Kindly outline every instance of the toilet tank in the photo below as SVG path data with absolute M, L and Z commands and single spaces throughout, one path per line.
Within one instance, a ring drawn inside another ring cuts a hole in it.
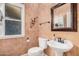
M 38 41 L 39 39 L 39 47 L 43 49 L 46 49 L 47 47 L 47 40 L 49 40 L 43 37 L 39 37 Z

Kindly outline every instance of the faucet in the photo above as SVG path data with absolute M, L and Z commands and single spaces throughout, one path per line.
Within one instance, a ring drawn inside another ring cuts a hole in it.
M 64 41 L 60 36 L 58 39 L 58 42 L 64 43 Z
M 64 43 L 64 39 L 63 39 L 60 37 L 56 38 L 54 33 L 53 36 L 54 41 L 57 41 L 61 43 Z

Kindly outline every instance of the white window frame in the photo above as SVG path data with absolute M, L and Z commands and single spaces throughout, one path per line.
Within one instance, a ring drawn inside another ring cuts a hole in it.
M 7 19 L 9 18 L 7 17 L 3 16 L 4 20 L 3 18 L 3 24 L 4 28 L 3 26 L 4 34 L 0 35 L 0 39 L 1 39 L 14 38 L 24 37 L 25 35 L 25 8 L 24 4 L 17 3 L 13 3 L 13 5 L 23 8 L 21 10 L 21 20 L 18 20 L 10 19 L 10 17 L 9 20 L 16 21 L 21 21 L 21 34 L 17 35 L 5 35 L 5 19 Z M 5 3 L 3 4 L 4 6 L 4 15 L 5 13 Z M 10 4 L 10 3 L 9 2 L 9 4 Z M 12 3 L 11 2 L 11 4 L 12 4 Z

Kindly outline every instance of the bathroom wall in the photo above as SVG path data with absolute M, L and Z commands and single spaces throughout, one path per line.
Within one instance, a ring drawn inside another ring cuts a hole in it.
M 0 55 L 21 55 L 27 52 L 28 49 L 35 46 L 38 46 L 38 36 L 42 36 L 48 38 L 49 40 L 53 38 L 53 34 L 56 34 L 56 37 L 59 37 L 67 39 L 72 41 L 74 45 L 74 48 L 70 51 L 65 53 L 64 55 L 79 55 L 79 39 L 78 41 L 79 37 L 79 28 L 77 25 L 78 29 L 78 32 L 66 32 L 60 31 L 62 32 L 56 31 L 58 32 L 52 31 L 51 30 L 51 24 L 47 23 L 40 26 L 39 24 L 44 22 L 51 21 L 51 15 L 50 8 L 55 4 L 51 3 L 51 4 L 48 3 L 44 4 L 46 3 L 42 4 L 43 3 L 36 4 L 29 3 L 25 4 L 25 11 L 26 9 L 25 16 L 25 36 L 24 37 L 20 37 L 7 39 L 0 39 Z M 52 49 L 48 47 L 45 51 L 48 55 L 54 55 L 54 49 L 52 52 Z M 36 19 L 35 25 L 31 28 L 30 27 L 31 23 L 31 19 L 37 18 L 35 17 L 39 17 Z M 27 42 L 27 37 L 29 37 L 30 41 L 31 42 Z M 79 24 L 79 11 L 78 13 L 78 26 Z M 79 9 L 79 3 L 78 5 L 78 11 Z
M 36 20 L 35 25 L 31 28 L 30 29 L 31 19 L 35 19 L 33 18 L 37 17 L 37 12 L 38 14 L 37 7 L 38 9 L 38 4 L 25 4 L 25 36 L 23 37 L 12 38 L 0 39 L 0 55 L 4 56 L 5 55 L 21 55 L 27 52 L 28 49 L 34 46 L 38 46 L 37 42 L 38 44 L 37 40 L 38 42 L 37 38 L 38 40 L 38 30 L 39 32 L 38 27 L 38 20 Z M 29 37 L 30 41 L 31 42 L 27 42 L 27 37 Z
M 77 26 L 78 30 L 77 32 L 69 32 L 59 31 L 61 32 L 57 31 L 51 31 L 51 24 L 46 23 L 48 24 L 44 24 L 40 26 L 39 27 L 39 36 L 42 36 L 48 38 L 49 40 L 53 38 L 53 34 L 56 34 L 56 37 L 59 37 L 64 38 L 70 40 L 71 40 L 74 45 L 74 48 L 70 51 L 65 53 L 65 55 L 79 55 L 79 10 L 77 13 L 78 17 L 77 22 L 78 22 Z M 53 5 L 54 4 L 49 4 L 45 3 L 47 4 L 38 4 L 40 5 L 39 8 L 40 8 L 39 13 L 40 11 L 39 16 L 39 23 L 46 22 L 46 21 L 50 21 L 51 23 L 51 14 L 50 9 Z M 54 55 L 54 52 L 50 50 L 52 49 L 50 48 L 49 48 L 46 50 L 48 55 Z M 78 11 L 79 9 L 79 3 L 78 5 Z M 62 10 L 59 11 L 62 12 L 63 8 Z

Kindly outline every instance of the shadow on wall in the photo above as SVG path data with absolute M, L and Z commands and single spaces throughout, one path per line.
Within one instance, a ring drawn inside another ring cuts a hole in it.
M 79 47 L 78 47 L 74 45 L 74 47 L 69 51 L 64 53 L 64 56 L 79 56 Z

